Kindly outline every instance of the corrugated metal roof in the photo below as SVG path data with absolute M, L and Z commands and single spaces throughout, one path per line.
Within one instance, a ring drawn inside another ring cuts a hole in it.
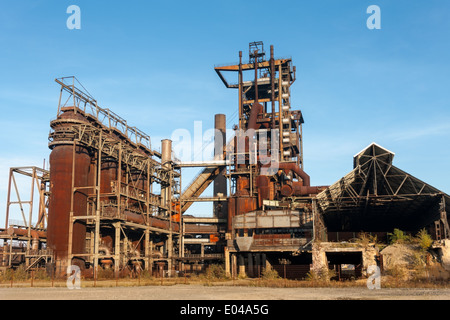
M 432 223 L 440 217 L 439 205 L 445 199 L 446 209 L 450 213 L 450 196 L 417 178 L 398 168 L 392 164 L 394 153 L 374 143 L 373 143 L 354 156 L 354 169 L 342 178 L 317 195 L 318 208 L 322 212 L 327 228 L 331 231 L 390 231 L 394 228 L 399 228 L 405 230 L 420 229 Z

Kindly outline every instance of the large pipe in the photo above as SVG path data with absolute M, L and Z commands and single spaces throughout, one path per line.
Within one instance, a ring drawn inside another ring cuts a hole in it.
M 278 165 L 272 163 L 272 167 L 276 167 L 280 169 L 281 169 L 287 173 L 289 173 L 285 171 L 292 171 L 296 173 L 303 181 L 303 186 L 308 187 L 310 186 L 310 176 L 305 172 L 295 163 L 278 163 Z
M 158 229 L 169 230 L 170 228 L 170 224 L 169 220 L 164 220 L 152 217 L 148 216 L 150 217 L 147 217 L 148 225 L 151 227 L 160 228 Z M 135 213 L 128 211 L 125 212 L 126 219 L 128 222 L 132 222 L 138 224 L 145 225 L 145 221 L 143 215 Z M 173 231 L 178 232 L 179 230 L 179 224 L 175 223 L 172 223 L 172 225 Z
M 289 196 L 303 196 L 311 194 L 317 194 L 322 191 L 325 187 L 316 186 L 316 187 L 307 186 L 303 186 L 301 182 L 297 182 L 295 181 L 291 183 L 293 184 L 287 184 L 282 186 L 281 190 L 281 194 L 286 197 Z
M 16 235 L 17 236 L 28 236 L 28 229 L 16 228 L 15 228 L 11 226 L 7 228 L 5 234 L 12 236 Z M 31 230 L 30 233 L 32 239 L 44 239 L 47 237 L 47 233 L 44 231 L 35 230 Z
M 171 166 L 170 165 L 172 154 L 171 155 L 172 149 L 172 141 L 169 139 L 163 139 L 165 140 L 161 140 L 161 163 L 164 168 L 168 168 Z
M 31 248 L 33 250 L 37 250 L 39 249 L 39 245 L 40 239 L 46 239 L 47 235 L 48 234 L 44 231 L 34 230 L 35 229 L 31 230 L 30 231 L 30 235 L 32 239 Z M 5 232 L 4 232 L 0 234 L 5 234 L 11 236 L 28 236 L 28 229 L 15 228 L 11 226 L 7 228 Z

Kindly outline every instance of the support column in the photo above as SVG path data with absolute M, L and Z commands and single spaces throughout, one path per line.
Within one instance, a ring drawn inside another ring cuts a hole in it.
M 225 246 L 224 249 L 225 267 L 226 276 L 231 276 L 232 272 L 230 262 L 230 254 L 227 246 Z
M 248 253 L 248 275 L 249 277 L 253 277 L 254 276 L 253 261 L 253 255 L 252 253 Z
M 126 235 L 125 234 L 123 241 L 123 252 L 124 254 L 122 256 L 122 265 L 126 265 L 128 261 L 125 259 L 127 259 L 128 247 L 128 239 Z
M 97 176 L 95 189 L 96 195 L 96 202 L 95 231 L 94 254 L 94 274 L 95 280 L 98 276 L 99 256 L 100 234 L 100 222 L 101 217 L 100 206 L 100 187 L 102 182 L 101 179 L 101 175 L 102 153 L 102 132 L 100 132 L 99 139 L 101 144 L 98 151 L 97 158 Z
M 239 275 L 245 277 L 246 277 L 245 268 L 245 259 L 243 255 L 241 254 L 239 254 L 238 257 L 239 274 Z
M 118 222 L 113 224 L 113 225 L 115 228 L 115 236 L 114 247 L 115 245 L 114 252 L 114 270 L 116 279 L 119 275 L 120 267 L 120 223 Z
M 256 268 L 255 269 L 257 270 L 255 270 L 257 274 L 257 277 L 260 277 L 262 272 L 261 259 L 261 254 L 257 253 L 255 255 L 255 264 Z
M 328 263 L 325 251 L 323 250 L 319 244 L 315 243 L 314 243 L 312 247 L 312 267 L 311 269 L 315 272 L 319 273 L 322 269 L 328 268 Z
M 149 272 L 151 276 L 153 273 L 153 265 L 154 261 L 153 256 L 153 240 L 151 240 L 149 241 L 150 253 L 150 257 L 149 262 L 150 266 L 149 267 Z
M 149 268 L 149 258 L 150 260 L 149 253 L 149 231 L 147 228 L 145 231 L 144 249 L 145 254 L 145 258 L 144 263 L 145 263 L 144 268 L 144 270 L 148 270 Z
M 237 257 L 235 253 L 231 255 L 231 269 L 232 277 L 235 278 L 237 277 Z

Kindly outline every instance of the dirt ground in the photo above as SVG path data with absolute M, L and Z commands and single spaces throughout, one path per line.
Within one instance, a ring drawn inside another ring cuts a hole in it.
M 70 289 L 64 287 L 46 288 L 0 288 L 0 300 L 242 300 L 343 300 L 450 300 L 450 289 L 428 289 L 384 288 L 371 290 L 366 288 L 276 288 L 256 287 L 188 285 L 179 284 L 168 286 L 113 287 Z

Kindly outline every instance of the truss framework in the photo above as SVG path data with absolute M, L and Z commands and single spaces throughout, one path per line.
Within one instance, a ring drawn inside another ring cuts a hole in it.
M 0 239 L 3 239 L 2 265 L 10 267 L 15 263 L 19 261 L 24 261 L 27 269 L 35 267 L 42 261 L 52 261 L 52 253 L 40 245 L 46 241 L 46 237 L 45 233 L 48 214 L 48 208 L 49 186 L 50 179 L 48 170 L 33 166 L 28 167 L 12 167 L 9 172 L 6 213 L 5 231 L 0 233 Z M 23 191 L 27 189 L 20 186 L 18 182 L 19 177 L 24 177 L 28 178 L 28 187 L 29 192 L 24 196 Z M 15 248 L 12 242 L 16 242 L 26 245 Z
M 354 169 L 338 181 L 317 195 L 318 207 L 328 222 L 341 223 L 342 228 L 370 227 L 369 223 L 377 224 L 376 228 L 382 225 L 396 224 L 414 229 L 437 224 L 435 238 L 449 238 L 450 232 L 447 217 L 446 207 L 450 204 L 450 197 L 446 194 L 413 176 L 392 165 L 393 153 L 375 144 L 372 144 L 354 157 Z M 350 218 L 358 222 L 350 223 Z M 332 230 L 338 227 L 333 225 Z M 385 224 L 381 219 L 386 219 Z
M 121 118 L 108 109 L 99 108 L 97 102 L 87 91 L 79 89 L 76 85 L 77 81 L 74 77 L 55 79 L 61 86 L 61 92 L 57 118 L 51 122 L 52 131 L 49 136 L 49 146 L 52 150 L 60 145 L 73 145 L 73 164 L 78 146 L 89 150 L 92 169 L 95 175 L 92 185 L 78 187 L 72 182 L 72 188 L 67 265 L 75 258 L 80 258 L 91 263 L 96 273 L 100 262 L 108 263 L 113 258 L 115 271 L 132 262 L 144 262 L 145 268 L 150 268 L 154 261 L 163 259 L 170 266 L 173 256 L 173 237 L 180 234 L 180 224 L 176 219 L 180 207 L 175 205 L 179 200 L 181 175 L 179 170 L 175 169 L 170 165 L 163 165 L 153 157 L 161 157 L 161 153 L 151 150 L 150 137 L 135 127 L 131 127 Z M 74 223 L 84 223 L 87 229 L 86 253 L 72 253 Z M 102 166 L 105 162 L 115 162 L 117 166 L 117 179 L 111 182 L 111 192 L 101 192 Z M 88 206 L 85 215 L 73 215 L 74 195 L 78 192 L 87 195 Z M 104 232 L 114 234 L 113 249 L 105 249 L 101 241 Z M 166 243 L 164 252 L 153 252 L 153 240 L 162 236 Z M 153 193 L 153 184 L 169 190 L 167 197 Z M 65 117 L 64 113 L 68 111 L 82 116 Z M 72 177 L 77 175 L 75 165 L 72 165 Z M 138 245 L 143 247 L 143 252 L 139 252 L 135 249 Z M 68 99 L 63 99 L 63 95 L 68 95 Z M 145 186 L 141 185 L 144 180 Z

